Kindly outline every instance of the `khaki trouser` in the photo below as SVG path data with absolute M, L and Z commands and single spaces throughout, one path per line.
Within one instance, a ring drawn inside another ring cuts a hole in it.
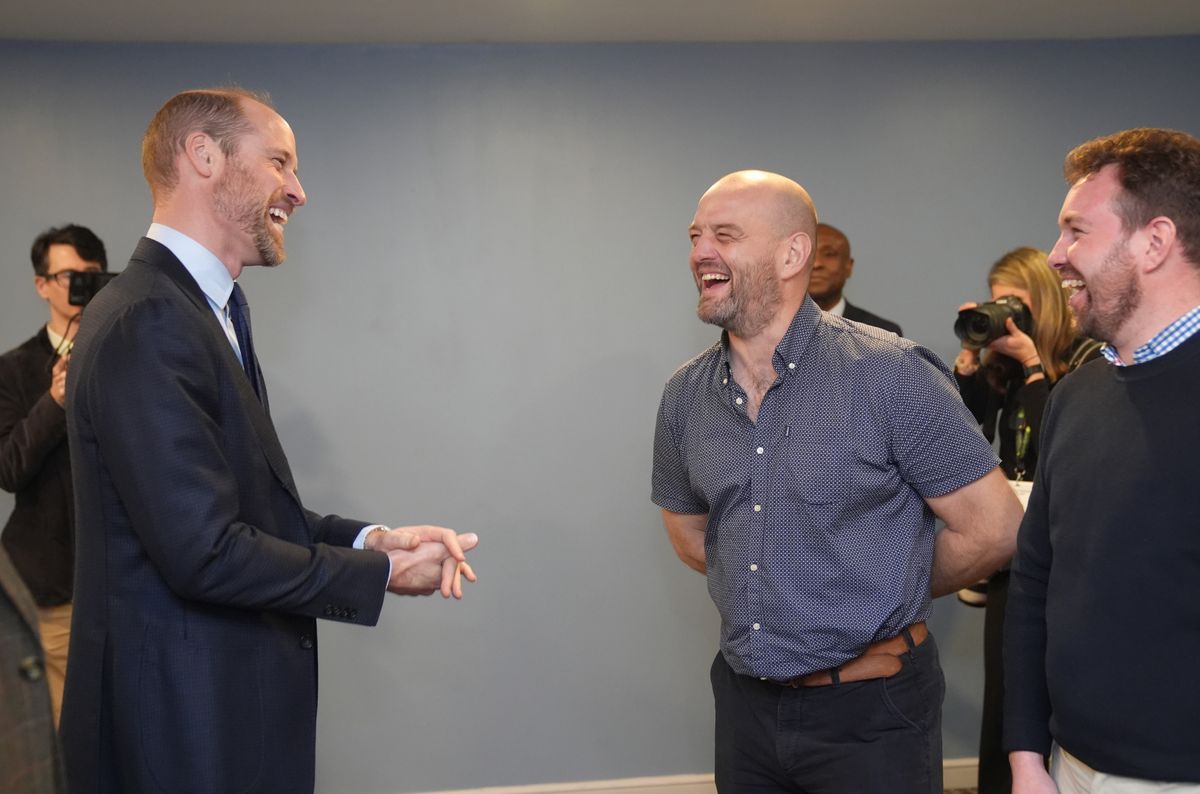
M 1061 794 L 1200 794 L 1200 784 L 1149 781 L 1105 774 L 1096 771 L 1055 744 L 1051 756 L 1050 769 L 1051 775 Z
M 44 656 L 46 679 L 50 694 L 55 727 L 59 724 L 66 671 L 72 608 L 71 603 L 50 607 L 42 607 L 38 609 L 39 628 Z

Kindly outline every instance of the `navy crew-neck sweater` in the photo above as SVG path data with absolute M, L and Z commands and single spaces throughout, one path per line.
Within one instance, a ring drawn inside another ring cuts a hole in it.
M 1168 354 L 1142 364 L 1121 368 L 1096 359 L 1065 378 L 1051 395 L 1042 432 L 1041 459 L 1030 504 L 1020 531 L 1009 596 L 1005 642 L 1006 691 L 1005 748 L 1048 753 L 1051 737 L 1073 755 L 1100 772 L 1152 780 L 1200 782 L 1200 338 L 1199 333 Z

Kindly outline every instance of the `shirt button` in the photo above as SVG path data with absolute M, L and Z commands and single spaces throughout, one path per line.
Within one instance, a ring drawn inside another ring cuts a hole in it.
M 796 366 L 795 363 L 788 362 L 788 369 L 790 370 L 794 370 Z
M 761 512 L 762 508 L 763 507 L 759 504 L 755 504 L 757 505 L 754 505 L 754 512 Z
M 309 635 L 302 635 L 300 638 L 300 648 L 307 650 L 314 648 L 314 643 L 312 637 Z
M 761 628 L 759 623 L 754 623 L 752 628 L 756 631 L 760 630 L 760 628 Z
M 744 400 L 740 397 L 739 397 L 735 399 L 735 403 L 738 405 L 742 405 Z
M 753 571 L 757 571 L 758 569 L 758 565 L 756 564 L 751 564 L 750 566 L 750 570 Z
M 36 656 L 28 656 L 21 660 L 18 667 L 21 678 L 28 682 L 36 682 L 42 680 L 44 676 L 44 664 L 42 659 Z
M 760 446 L 760 447 L 757 448 L 757 454 L 761 454 L 760 455 L 764 453 L 764 448 Z
M 728 378 L 726 377 L 727 378 L 723 378 L 722 383 L 724 384 L 728 384 Z

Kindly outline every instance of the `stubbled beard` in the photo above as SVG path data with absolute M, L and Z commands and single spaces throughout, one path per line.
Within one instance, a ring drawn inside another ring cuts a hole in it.
M 719 300 L 706 298 L 701 284 L 697 316 L 704 322 L 716 325 L 741 338 L 749 338 L 755 336 L 769 325 L 782 302 L 782 291 L 770 260 L 763 259 L 747 268 L 741 278 L 729 282 L 728 294 Z
M 1124 250 L 1127 240 L 1118 240 L 1106 255 L 1098 271 L 1086 280 L 1087 302 L 1079 311 L 1077 318 L 1080 330 L 1087 336 L 1108 342 L 1112 342 L 1120 330 L 1141 304 L 1142 290 L 1137 280 L 1131 260 Z
M 249 171 L 234 157 L 227 159 L 228 167 L 215 187 L 214 198 L 216 211 L 251 237 L 262 264 L 269 267 L 277 266 L 284 261 L 286 253 L 282 244 L 277 241 L 270 230 L 268 216 L 269 202 L 260 202 L 255 199 L 257 188 Z

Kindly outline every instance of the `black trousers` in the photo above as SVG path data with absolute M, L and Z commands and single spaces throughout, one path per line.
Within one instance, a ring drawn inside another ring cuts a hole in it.
M 903 656 L 903 670 L 891 678 L 809 688 L 789 688 L 734 673 L 719 652 L 710 670 L 716 707 L 715 781 L 720 794 L 783 792 L 795 794 L 942 794 L 941 708 L 945 686 L 933 636 Z
M 979 794 L 1010 794 L 1012 785 L 1011 774 L 1007 753 L 1002 750 L 1004 687 L 1003 651 L 1003 630 L 1011 572 L 1005 570 L 993 574 L 988 584 L 984 632 L 984 660 L 985 676 L 979 756 L 978 783 Z

